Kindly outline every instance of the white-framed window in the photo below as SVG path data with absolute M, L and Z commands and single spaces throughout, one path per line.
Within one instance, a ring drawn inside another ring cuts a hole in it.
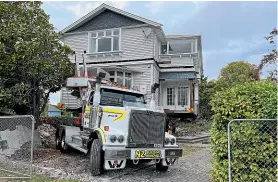
M 180 39 L 173 39 L 168 41 L 164 43 L 161 43 L 160 52 L 162 54 L 172 54 L 189 53 L 196 53 L 197 51 L 197 39 L 188 40 Z
M 121 85 L 123 85 L 129 88 L 129 90 L 132 86 L 132 74 L 131 72 L 119 71 L 109 71 L 110 76 L 110 80 L 111 82 L 115 82 Z
M 110 52 L 119 51 L 120 49 L 120 38 L 121 30 L 119 29 L 111 29 L 107 30 L 102 30 L 91 32 L 89 32 L 89 53 L 95 53 Z

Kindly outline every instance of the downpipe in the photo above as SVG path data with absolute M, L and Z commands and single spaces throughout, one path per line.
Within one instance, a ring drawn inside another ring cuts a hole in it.
M 153 111 L 155 111 L 155 105 L 156 107 L 155 98 L 155 92 L 158 87 L 159 89 L 159 83 L 156 83 L 152 85 L 151 90 L 151 94 L 150 109 Z

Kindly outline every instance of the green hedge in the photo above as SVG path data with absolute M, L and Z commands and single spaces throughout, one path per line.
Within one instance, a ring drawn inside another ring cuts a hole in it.
M 277 85 L 271 82 L 265 81 L 260 81 L 256 82 L 251 82 L 236 86 L 228 90 L 216 93 L 211 102 L 212 108 L 214 112 L 213 121 L 211 129 L 211 140 L 213 155 L 213 170 L 212 175 L 215 181 L 228 181 L 228 143 L 227 128 L 229 121 L 233 119 L 268 118 L 277 118 Z M 232 163 L 232 167 L 234 171 L 233 176 L 233 181 L 267 181 L 266 178 L 270 181 L 276 179 L 275 175 L 277 166 L 273 164 L 271 168 L 268 167 L 276 160 L 277 154 L 277 123 L 274 122 L 270 123 L 248 122 L 242 123 L 236 122 L 231 125 L 232 131 L 231 137 L 235 142 L 231 144 L 233 158 Z M 266 126 L 273 128 L 275 134 L 268 135 Z M 245 162 L 250 162 L 248 167 Z M 244 144 L 239 147 L 239 143 Z M 266 166 L 261 164 L 266 162 Z
M 40 117 L 38 121 L 36 121 L 36 127 L 42 124 L 49 124 L 56 128 L 57 127 L 60 125 L 62 125 L 73 126 L 74 124 L 74 120 L 75 122 L 76 117 L 72 117 L 62 116 L 60 117 Z

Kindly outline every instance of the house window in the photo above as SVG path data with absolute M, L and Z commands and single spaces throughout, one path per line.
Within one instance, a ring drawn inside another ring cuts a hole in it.
M 167 105 L 175 105 L 175 88 L 167 88 L 167 94 L 166 92 L 167 96 Z
M 161 46 L 161 54 L 167 54 L 167 43 L 162 43 Z
M 132 86 L 132 74 L 131 72 L 115 71 L 111 71 L 109 72 L 110 76 L 110 80 L 111 82 L 115 82 L 121 85 L 123 85 L 127 87 L 127 88 L 131 88 Z
M 111 30 L 105 30 L 101 31 L 89 32 L 89 53 L 95 53 L 108 52 L 119 51 L 120 43 L 120 29 L 115 29 Z
M 188 100 L 189 102 L 188 94 L 189 96 L 189 88 L 187 87 L 178 87 L 178 105 L 185 106 L 185 105 L 189 105 Z
M 161 54 L 172 54 L 189 53 L 196 53 L 197 51 L 196 44 L 197 46 L 197 41 L 196 39 L 192 40 L 178 40 L 175 39 L 167 41 L 167 43 L 161 43 Z

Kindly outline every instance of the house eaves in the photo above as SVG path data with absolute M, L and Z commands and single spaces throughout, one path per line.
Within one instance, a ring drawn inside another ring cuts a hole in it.
M 130 13 L 119 9 L 108 5 L 103 3 L 103 4 L 98 7 L 73 23 L 61 31 L 63 33 L 65 33 L 78 27 L 87 22 L 104 11 L 108 9 L 109 10 L 127 17 L 140 21 L 153 26 L 156 27 L 161 27 L 162 25 L 162 24 L 152 21 L 136 15 Z
M 199 38 L 202 36 L 197 34 L 193 34 L 191 35 L 166 35 L 166 39 L 173 39 L 188 38 Z

